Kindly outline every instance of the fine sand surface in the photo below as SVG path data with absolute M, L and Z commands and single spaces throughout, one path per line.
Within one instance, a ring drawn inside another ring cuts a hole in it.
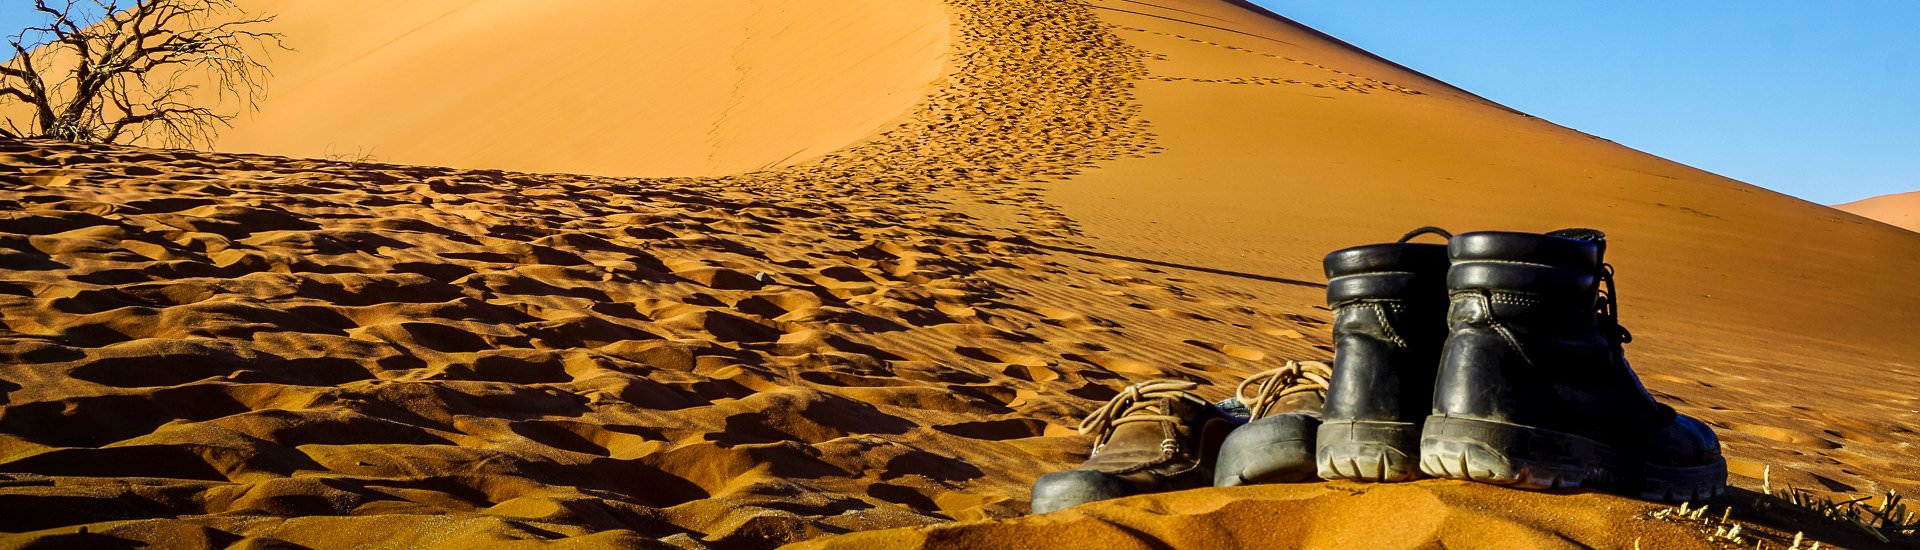
M 650 10 L 737 33 L 705 45 L 780 60 L 786 76 L 745 90 L 738 104 L 763 118 L 726 129 L 727 155 L 609 117 L 592 121 L 618 136 L 590 163 L 557 127 L 475 128 L 519 105 L 476 104 L 405 123 L 332 110 L 320 99 L 227 134 L 315 140 L 362 122 L 403 146 L 475 156 L 381 164 L 20 141 L 0 142 L 0 534 L 0 543 L 468 547 L 560 538 L 586 545 L 758 547 L 811 539 L 822 546 L 1125 547 L 1705 547 L 1699 526 L 1649 519 L 1659 505 L 1598 493 L 1539 494 L 1443 480 L 1391 485 L 1328 483 L 1195 491 L 1127 499 L 1025 518 L 1031 480 L 1081 461 L 1089 442 L 1070 426 L 1124 384 L 1156 377 L 1195 380 L 1216 400 L 1248 373 L 1331 354 L 1318 258 L 1335 247 L 1389 240 L 1415 225 L 1536 230 L 1592 225 L 1610 232 L 1634 363 L 1659 398 L 1716 426 L 1728 450 L 1738 499 L 1752 499 L 1767 465 L 1774 483 L 1845 494 L 1920 489 L 1920 368 L 1919 235 L 1687 168 L 1519 114 L 1230 1 L 928 0 L 830 8 L 789 2 L 626 2 L 627 17 Z M 297 2 L 258 2 L 400 67 L 416 65 L 430 42 L 449 55 L 500 60 L 499 20 L 546 26 L 554 41 L 607 44 L 658 22 L 539 15 L 504 3 L 405 3 L 384 47 L 338 26 L 379 26 Z M 273 104 L 322 88 L 406 96 L 431 86 L 317 69 L 279 72 Z M 593 93 L 652 100 L 710 61 L 679 60 Z M 551 51 L 488 79 L 565 64 Z M 1796 528 L 1747 517 L 1776 544 Z M 807 23 L 740 35 L 741 21 Z M 583 64 L 625 64 L 621 55 L 594 50 Z M 678 129 L 713 123 L 712 112 L 685 114 Z M 866 16 L 867 32 L 822 30 Z M 394 112 L 444 107 L 415 97 Z M 301 55 L 337 55 L 315 38 Z M 771 143 L 813 151 L 790 159 Z M 442 78 L 483 78 L 447 67 Z
M 1834 208 L 1915 232 L 1920 232 L 1920 191 L 1885 195 L 1837 205 Z

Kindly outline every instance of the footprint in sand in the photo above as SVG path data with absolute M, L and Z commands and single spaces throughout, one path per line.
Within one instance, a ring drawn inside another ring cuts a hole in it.
M 1840 448 L 1840 444 L 1826 438 L 1820 437 L 1808 432 L 1766 425 L 1740 422 L 1719 422 L 1718 426 L 1735 433 L 1748 435 L 1768 440 L 1811 448 L 1827 449 Z
M 1306 339 L 1305 335 L 1297 330 L 1289 328 L 1285 328 L 1264 324 L 1257 324 L 1250 327 L 1253 331 L 1263 334 L 1290 339 Z
M 1119 328 L 1120 324 L 1085 315 L 1081 313 L 1063 309 L 1042 306 L 1030 308 L 1036 313 L 1044 317 L 1048 323 L 1073 330 L 1091 331 L 1096 330 Z
M 1045 422 L 1028 418 L 965 422 L 932 426 L 935 430 L 972 439 L 997 441 L 1035 437 L 1052 433 L 1059 433 L 1060 429 Z
M 1218 344 L 1192 339 L 1182 341 L 1186 344 L 1210 350 L 1235 358 L 1248 361 L 1261 361 L 1267 357 L 1267 353 L 1254 348 L 1233 344 Z

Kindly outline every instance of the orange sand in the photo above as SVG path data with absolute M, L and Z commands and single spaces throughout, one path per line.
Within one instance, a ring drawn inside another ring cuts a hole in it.
M 1920 232 L 1920 191 L 1879 196 L 1833 206 L 1834 208 L 1915 232 Z
M 1635 362 L 1651 390 L 1720 429 L 1739 486 L 1751 488 L 1767 464 L 1776 483 L 1847 492 L 1918 488 L 1920 353 L 1920 236 L 1724 179 L 1529 118 L 1270 16 L 1224 0 L 953 0 L 805 8 L 773 2 L 595 4 L 538 14 L 516 2 L 381 4 L 373 15 L 259 0 L 282 14 L 301 57 L 285 59 L 267 107 L 223 138 L 222 146 L 312 156 L 316 145 L 371 146 L 381 159 L 456 168 L 0 141 L 0 517 L 0 547 L 30 542 L 455 547 L 557 537 L 584 544 L 759 546 L 888 528 L 820 544 L 1229 546 L 1263 540 L 1309 546 L 1685 546 L 1700 539 L 1685 526 L 1642 519 L 1655 505 L 1599 494 L 1548 495 L 1436 480 L 1384 487 L 1318 483 L 1130 498 L 1039 518 L 1022 518 L 1032 478 L 1079 462 L 1088 442 L 1068 427 L 1124 383 L 1162 376 L 1201 381 L 1216 399 L 1247 373 L 1331 352 L 1316 262 L 1330 248 L 1393 238 L 1412 225 L 1543 230 L 1585 224 L 1611 233 Z M 691 53 L 610 76 L 583 68 L 626 63 L 629 40 L 681 41 Z M 765 80 L 698 74 L 715 48 L 781 71 Z M 547 97 L 545 102 L 434 94 L 509 80 L 488 97 Z M 734 111 L 698 103 L 727 88 L 741 93 Z M 637 125 L 634 112 L 674 113 L 655 128 Z M 628 176 L 639 178 L 501 172 L 491 167 Z M 518 109 L 561 106 L 574 123 Z M 517 27 L 549 41 L 499 41 Z

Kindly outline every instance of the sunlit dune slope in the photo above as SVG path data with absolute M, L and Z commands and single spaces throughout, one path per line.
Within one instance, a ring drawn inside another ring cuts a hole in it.
M 1872 433 L 1903 432 L 1895 418 L 1916 418 L 1888 388 L 1914 388 L 1920 319 L 1920 239 L 1913 234 L 1655 157 L 1508 110 L 1327 40 L 1288 20 L 1236 3 L 1210 0 L 1100 1 L 1092 3 L 1120 36 L 1149 55 L 1136 92 L 1160 153 L 1114 161 L 1079 177 L 1049 186 L 1047 194 L 1104 251 L 1189 265 L 1282 278 L 1318 280 L 1320 256 L 1338 247 L 1389 240 L 1413 226 L 1438 225 L 1457 231 L 1496 229 L 1544 231 L 1562 227 L 1595 227 L 1610 233 L 1626 324 L 1635 332 L 1630 354 L 1653 390 L 1684 396 L 1677 401 L 1718 410 L 1731 448 L 1743 450 L 1835 426 L 1825 415 L 1845 416 Z M 1790 455 L 1759 452 L 1736 461 L 1735 471 L 1754 476 L 1763 462 L 1803 463 Z M 1806 419 L 1783 434 L 1745 428 L 1781 417 Z
M 270 94 L 257 113 L 243 117 L 214 143 L 217 150 L 310 157 L 331 156 L 428 165 L 631 176 L 725 174 L 804 161 L 846 146 L 893 122 L 921 100 L 945 69 L 949 27 L 944 6 L 937 0 L 865 0 L 807 3 L 766 0 L 664 1 L 577 0 L 561 2 L 498 0 L 345 1 L 253 0 L 242 3 L 250 12 L 277 16 L 270 29 L 283 34 L 291 50 L 272 53 Z
M 1629 326 L 1642 327 L 1648 346 L 1679 345 L 1693 351 L 1743 349 L 1805 357 L 1852 351 L 1909 362 L 1917 345 L 1905 336 L 1920 326 L 1920 286 L 1911 275 L 1920 265 L 1920 238 L 1642 153 L 1494 106 L 1328 41 L 1289 21 L 1219 0 L 1095 1 L 1120 35 L 1154 55 L 1138 88 L 1143 116 L 1152 123 L 1162 154 L 1114 162 L 1070 183 L 1050 187 L 1050 195 L 1104 247 L 1212 267 L 1298 278 L 1313 278 L 1321 255 L 1337 247 L 1392 238 L 1413 225 L 1439 225 L 1459 231 L 1488 228 L 1539 230 L 1578 226 L 1600 228 L 1611 234 Z
M 1920 233 L 1920 191 L 1879 196 L 1837 205 L 1833 208 Z

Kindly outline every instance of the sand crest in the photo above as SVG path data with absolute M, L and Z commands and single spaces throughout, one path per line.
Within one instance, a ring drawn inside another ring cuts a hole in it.
M 1688 525 L 1651 519 L 1650 511 L 1661 508 L 1644 502 L 1598 494 L 1552 495 L 1505 490 L 1449 480 L 1394 484 L 1365 484 L 1342 482 L 1241 487 L 1145 496 L 1083 506 L 1043 516 L 856 533 L 804 543 L 797 548 L 990 548 L 1011 541 L 1072 541 L 1062 547 L 1131 549 L 1176 548 L 1480 548 L 1716 548 Z
M 1834 208 L 1915 232 L 1920 232 L 1920 191 L 1879 196 L 1837 205 Z

